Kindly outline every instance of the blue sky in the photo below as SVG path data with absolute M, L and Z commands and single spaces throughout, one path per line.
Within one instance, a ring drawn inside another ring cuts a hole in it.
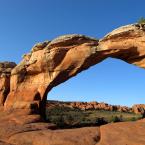
M 141 16 L 145 17 L 145 13 L 144 8 L 145 4 L 145 0 L 20 0 L 0 0 L 0 61 L 6 61 L 4 60 L 19 62 L 23 54 L 29 52 L 32 46 L 36 43 L 46 40 L 50 40 L 60 35 L 74 33 L 84 34 L 92 37 L 101 38 L 107 33 L 120 26 L 136 22 Z M 112 59 L 110 58 L 84 72 L 53 89 L 48 96 L 50 99 L 86 101 L 102 101 L 114 104 L 118 104 L 131 105 L 135 103 L 145 103 L 145 70 L 139 68 L 119 60 Z

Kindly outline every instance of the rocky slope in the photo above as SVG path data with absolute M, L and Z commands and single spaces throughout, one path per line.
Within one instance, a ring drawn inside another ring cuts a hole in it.
M 100 127 L 75 129 L 71 130 L 49 130 L 56 127 L 51 124 L 44 123 L 42 119 L 45 118 L 45 110 L 47 95 L 52 88 L 74 76 L 86 69 L 100 62 L 106 58 L 111 57 L 120 59 L 143 68 L 145 68 L 145 32 L 144 25 L 134 24 L 131 25 L 123 26 L 113 31 L 100 40 L 96 40 L 92 38 L 81 35 L 68 35 L 59 37 L 53 40 L 37 44 L 33 47 L 30 53 L 24 55 L 23 59 L 15 68 L 11 70 L 15 65 L 5 65 L 1 63 L 2 72 L 5 72 L 6 68 L 10 68 L 8 80 L 2 74 L 0 79 L 1 83 L 0 90 L 1 105 L 0 110 L 0 144 L 25 145 L 55 145 L 53 144 L 62 145 L 95 145 L 93 144 L 102 145 L 145 145 L 145 120 L 134 122 L 109 124 Z

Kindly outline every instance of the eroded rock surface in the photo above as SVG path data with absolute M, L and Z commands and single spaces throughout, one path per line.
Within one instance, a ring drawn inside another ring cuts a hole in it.
M 55 128 L 54 124 L 49 126 L 47 123 L 42 123 L 42 117 L 45 117 L 45 109 L 47 94 L 54 87 L 74 76 L 86 69 L 100 62 L 106 58 L 111 57 L 121 59 L 131 64 L 134 64 L 145 69 L 145 35 L 144 26 L 136 24 L 132 24 L 117 29 L 113 31 L 100 40 L 98 40 L 82 35 L 75 35 L 77 34 L 62 36 L 51 41 L 47 41 L 37 44 L 33 47 L 31 52 L 23 56 L 23 60 L 11 71 L 10 81 L 10 85 L 1 85 L 6 87 L 6 89 L 10 89 L 10 93 L 7 91 L 8 96 L 1 97 L 3 95 L 1 88 L 0 93 L 0 97 L 6 99 L 6 101 L 1 101 L 2 105 L 4 102 L 4 110 L 0 107 L 0 143 L 18 145 L 42 145 L 55 145 L 53 144 L 62 145 L 95 145 L 93 144 L 102 145 L 144 145 L 145 143 L 145 122 L 143 121 L 138 122 L 118 123 L 105 125 L 100 128 L 90 128 L 67 130 L 55 130 L 57 131 L 48 130 L 48 128 Z M 3 79 L 0 79 L 1 82 L 3 83 Z
M 145 126 L 145 122 L 125 122 L 121 123 L 114 123 L 105 125 L 100 127 L 101 137 L 99 138 L 101 138 L 97 145 L 144 145 L 145 143 L 145 132 L 144 130 Z
M 145 67 L 145 50 L 144 52 L 145 45 L 144 41 L 145 37 L 145 32 L 141 29 L 135 24 L 131 24 L 117 29 L 108 34 L 104 38 L 99 41 L 95 39 L 81 35 L 75 35 L 77 34 L 61 36 L 51 41 L 46 41 L 43 43 L 36 44 L 32 49 L 31 53 L 26 54 L 21 62 L 12 70 L 11 83 L 11 90 L 6 101 L 5 105 L 5 109 L 9 109 L 11 108 L 15 109 L 22 108 L 29 109 L 33 111 L 40 112 L 43 117 L 45 108 L 44 108 L 46 101 L 47 93 L 54 87 L 74 76 L 80 72 L 100 62 L 108 57 L 112 57 L 121 59 L 129 63 L 134 64 L 140 67 Z
M 5 109 L 29 109 L 33 111 L 40 112 L 41 114 L 45 114 L 45 106 L 47 94 L 53 87 L 63 82 L 80 72 L 81 70 L 86 69 L 91 65 L 95 64 L 96 60 L 98 63 L 101 59 L 95 60 L 95 54 L 98 44 L 98 40 L 81 35 L 65 35 L 67 36 L 62 36 L 49 42 L 40 43 L 35 45 L 32 49 L 31 53 L 25 55 L 21 63 L 16 66 L 12 71 L 11 76 L 11 90 L 6 101 L 5 105 Z
M 141 114 L 145 115 L 145 104 L 135 104 L 134 106 L 133 104 L 132 110 L 133 108 L 133 112 L 137 114 Z
M 10 90 L 10 82 L 11 70 L 17 65 L 13 62 L 0 62 L 0 105 L 4 105 L 4 103 L 8 94 Z

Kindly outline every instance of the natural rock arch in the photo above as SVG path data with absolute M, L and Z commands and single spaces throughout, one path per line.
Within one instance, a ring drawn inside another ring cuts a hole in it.
M 140 25 L 134 24 L 122 27 L 113 31 L 100 40 L 98 40 L 82 35 L 67 35 L 59 37 L 51 41 L 52 42 L 46 41 L 47 42 L 37 44 L 34 46 L 29 54 L 24 55 L 23 60 L 12 70 L 11 75 L 10 91 L 4 104 L 5 109 L 27 109 L 33 112 L 40 112 L 41 116 L 45 116 L 45 104 L 47 97 L 47 93 L 55 86 L 63 82 L 76 75 L 80 72 L 100 62 L 106 58 L 111 57 L 121 59 L 131 64 L 134 64 L 140 67 L 145 68 L 145 32 Z

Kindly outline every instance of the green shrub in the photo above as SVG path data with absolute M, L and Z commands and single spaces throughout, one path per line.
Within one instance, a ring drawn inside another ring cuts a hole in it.
M 139 117 L 133 117 L 128 119 L 127 121 L 135 121 L 139 120 L 143 118 L 142 116 L 137 116 Z
M 83 118 L 82 115 L 81 115 L 78 113 L 73 114 L 75 113 L 71 114 L 67 114 L 65 117 L 64 115 L 64 123 L 68 126 L 74 126 L 78 125 L 82 122 Z
M 65 126 L 64 118 L 63 115 L 58 115 L 60 116 L 51 116 L 49 119 L 50 122 L 55 124 L 59 127 L 61 127 Z
M 96 125 L 100 125 L 98 126 L 106 124 L 109 122 L 103 117 L 99 118 L 96 118 Z
M 122 120 L 122 116 L 118 117 L 119 116 L 113 116 L 112 115 L 111 122 L 121 122 Z
M 137 22 L 138 24 L 142 24 L 145 23 L 145 18 L 143 17 L 141 17 Z
M 132 121 L 136 121 L 138 119 L 134 117 L 133 117 L 129 120 Z
M 48 123 L 49 122 L 56 124 L 58 127 L 65 128 L 69 128 L 75 126 L 79 126 L 84 119 L 84 113 L 80 110 L 67 107 L 54 107 L 56 108 L 48 109 L 46 111 Z

